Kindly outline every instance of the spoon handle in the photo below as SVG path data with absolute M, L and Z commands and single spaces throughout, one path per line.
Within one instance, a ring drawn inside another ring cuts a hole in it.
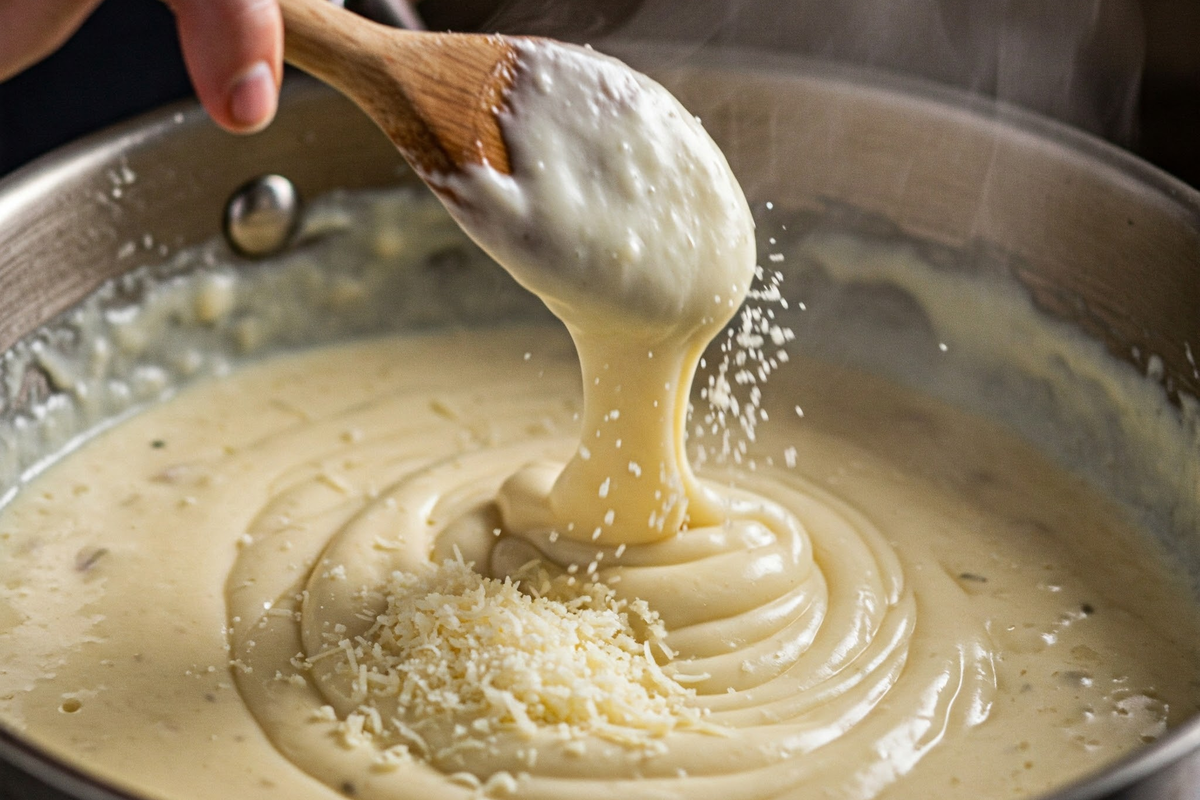
M 379 67 L 371 62 L 379 48 L 397 46 L 385 42 L 383 30 L 390 30 L 398 41 L 405 32 L 386 28 L 342 9 L 327 0 L 279 0 L 285 27 L 285 60 L 349 95 L 355 86 L 368 78 L 368 74 Z

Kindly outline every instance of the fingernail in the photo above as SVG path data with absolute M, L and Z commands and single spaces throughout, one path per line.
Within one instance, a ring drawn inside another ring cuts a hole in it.
M 235 122 L 249 131 L 259 130 L 267 125 L 273 117 L 277 106 L 277 96 L 274 78 L 271 68 L 265 61 L 258 61 L 234 81 L 230 94 L 229 106 L 230 114 Z

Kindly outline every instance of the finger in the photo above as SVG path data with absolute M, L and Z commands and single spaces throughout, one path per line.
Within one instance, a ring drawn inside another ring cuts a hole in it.
M 175 13 L 188 71 L 201 102 L 218 125 L 235 132 L 253 132 L 266 126 L 275 115 L 282 72 L 283 28 L 277 0 L 166 0 Z
M 101 0 L 0 0 L 0 81 L 5 80 L 45 57 L 62 45 L 78 28 Z

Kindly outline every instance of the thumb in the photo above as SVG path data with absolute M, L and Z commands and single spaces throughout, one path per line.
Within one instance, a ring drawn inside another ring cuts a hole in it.
M 249 133 L 265 127 L 274 118 L 282 74 L 283 28 L 277 0 L 166 0 L 176 15 L 179 33 L 189 74 L 201 102 L 216 123 L 233 132 Z

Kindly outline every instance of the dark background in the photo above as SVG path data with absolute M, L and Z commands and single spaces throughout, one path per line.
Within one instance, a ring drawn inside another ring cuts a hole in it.
M 1123 121 L 1089 127 L 1196 187 L 1200 187 L 1200 0 L 990 0 L 973 8 L 967 0 L 944 0 L 967 9 L 962 29 L 986 45 L 996 37 L 990 31 L 1025 19 L 1036 34 L 1048 4 L 1075 4 L 1085 15 L 1065 20 L 1116 19 L 1064 63 L 1072 74 L 1091 68 L 1092 95 L 1127 81 L 1129 92 L 1113 91 L 1126 107 Z M 84 134 L 191 94 L 169 11 L 158 0 L 106 0 L 78 33 L 59 52 L 0 86 L 0 176 Z M 639 3 L 634 0 L 427 0 L 419 6 L 432 28 L 479 29 L 547 33 L 578 40 L 599 35 L 642 6 L 642 19 L 660 17 L 697 39 L 733 38 L 907 72 L 1010 100 L 994 78 L 972 67 L 972 79 L 957 80 L 940 66 L 921 63 L 861 34 L 863 13 L 876 20 L 883 9 L 902 26 L 905 18 L 895 13 L 907 0 L 889 0 L 887 7 L 858 2 L 859 20 L 848 16 L 856 0 L 840 4 L 843 25 L 848 18 L 858 28 L 839 39 L 830 32 L 838 21 L 839 3 L 824 1 L 818 6 L 796 0 Z M 798 18 L 804 25 L 788 42 L 762 40 Z M 1105 75 L 1105 61 L 1122 60 L 1122 74 Z M 914 13 L 939 0 L 912 0 L 906 3 Z M 1051 42 L 1032 52 L 1053 53 L 1058 46 Z M 1141 18 L 1132 26 L 1114 10 Z M 891 38 L 912 41 L 908 32 Z M 1067 113 L 1058 116 L 1081 125 Z M 1037 109 L 1054 115 L 1054 107 Z
M 73 38 L 61 50 L 0 86 L 0 174 L 5 174 L 33 158 L 81 136 L 173 100 L 191 96 L 191 90 L 181 56 L 170 11 L 158 0 L 106 0 Z

